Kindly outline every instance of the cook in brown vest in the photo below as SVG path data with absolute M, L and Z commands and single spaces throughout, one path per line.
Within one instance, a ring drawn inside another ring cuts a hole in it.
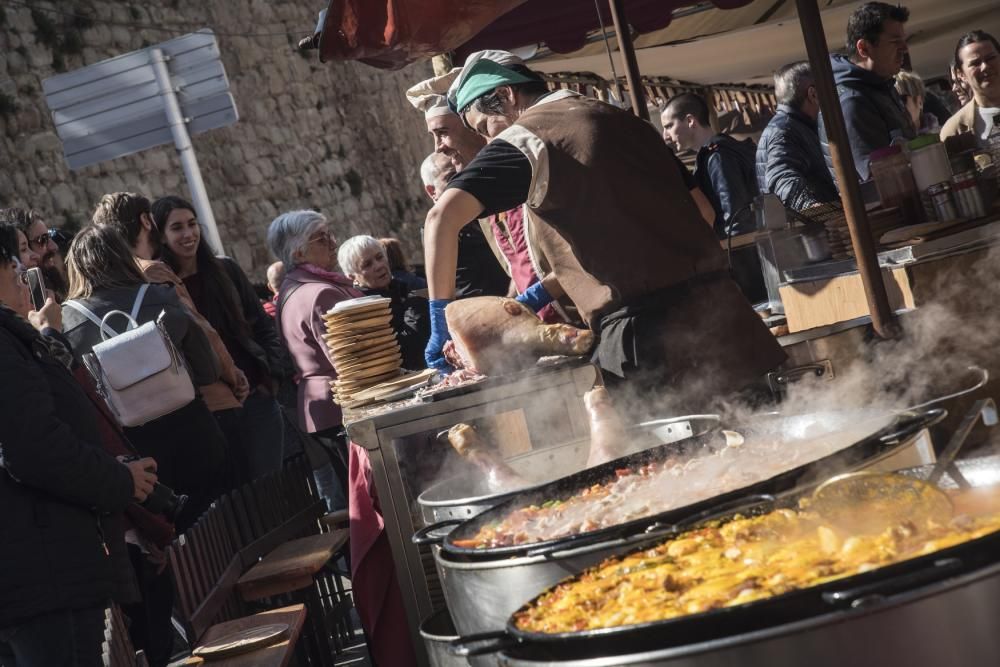
M 452 181 L 427 216 L 424 241 L 434 329 L 426 354 L 428 361 L 440 363 L 441 348 L 448 339 L 442 309 L 453 296 L 457 231 L 470 219 L 509 209 L 521 202 L 530 221 L 530 240 L 552 263 L 552 273 L 531 296 L 533 307 L 566 293 L 587 323 L 601 338 L 594 356 L 607 378 L 623 379 L 646 399 L 665 394 L 685 397 L 672 406 L 701 409 L 709 398 L 737 393 L 786 360 L 785 354 L 730 277 L 724 253 L 690 197 L 666 147 L 652 127 L 629 112 L 564 90 L 550 93 L 539 77 L 522 65 L 512 64 L 509 52 L 487 51 L 471 55 L 449 93 L 449 101 L 468 125 L 491 141 Z

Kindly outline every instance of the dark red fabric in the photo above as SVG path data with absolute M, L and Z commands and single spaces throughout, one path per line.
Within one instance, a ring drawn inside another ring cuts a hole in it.
M 118 424 L 97 391 L 92 378 L 82 365 L 73 369 L 74 377 L 87 394 L 99 415 L 98 424 L 104 451 L 112 456 L 139 455 L 126 440 Z M 175 527 L 161 515 L 152 513 L 134 502 L 125 509 L 125 516 L 128 527 L 136 529 L 147 539 L 163 550 L 175 539 Z
M 469 53 L 486 48 L 509 49 L 542 43 L 553 51 L 564 53 L 580 49 L 585 43 L 587 34 L 599 29 L 601 22 L 607 27 L 613 25 L 607 0 L 577 0 L 331 0 L 320 40 L 320 59 L 360 60 L 376 67 L 395 69 L 421 58 L 445 52 L 456 52 L 460 64 Z M 641 34 L 661 29 L 669 24 L 673 9 L 691 4 L 690 0 L 624 0 L 624 11 L 628 24 Z M 747 5 L 752 0 L 711 0 L 720 9 L 730 9 Z
M 500 250 L 510 264 L 511 278 L 519 294 L 539 280 L 532 264 L 524 232 L 522 206 L 518 207 L 490 217 L 490 222 L 494 237 Z M 547 305 L 537 313 L 542 321 L 548 323 L 562 322 L 562 318 L 551 305 Z M 509 234 L 504 232 L 503 225 Z
M 416 665 L 416 659 L 410 639 L 405 609 L 389 543 L 387 538 L 375 488 L 371 478 L 370 461 L 366 450 L 353 442 L 349 446 L 349 521 L 351 556 L 351 578 L 354 602 L 359 614 L 375 664 L 397 667 L 408 667 Z

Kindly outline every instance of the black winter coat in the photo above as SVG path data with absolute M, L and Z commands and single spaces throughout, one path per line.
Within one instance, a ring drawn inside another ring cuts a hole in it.
M 826 163 L 819 140 L 816 123 L 808 116 L 788 105 L 780 104 L 776 113 L 762 133 L 756 154 L 756 171 L 759 190 L 763 193 L 772 193 L 778 196 L 786 207 L 795 210 L 801 210 L 817 204 L 838 200 L 838 191 Z
M 361 291 L 367 295 L 375 295 L 391 298 L 392 325 L 401 349 L 404 369 L 414 371 L 423 370 L 426 366 L 424 351 L 430 336 L 429 303 L 426 298 L 410 295 L 409 287 L 401 281 L 393 278 L 387 288 L 382 290 L 362 288 Z
M 252 285 L 244 272 L 234 260 L 228 257 L 219 257 L 221 263 L 234 286 L 240 301 L 239 305 L 250 328 L 250 337 L 240 337 L 240 344 L 259 364 L 263 372 L 277 382 L 294 374 L 290 359 L 279 337 L 275 323 L 275 319 L 267 315 Z
M 739 141 L 726 134 L 720 134 L 713 137 L 711 141 L 700 149 L 697 155 L 695 178 L 699 187 L 709 200 L 715 212 L 714 230 L 719 238 L 750 232 L 754 230 L 754 218 L 750 211 L 744 208 L 758 193 L 755 169 L 756 150 L 753 141 L 749 139 Z
M 870 176 L 869 156 L 873 151 L 890 145 L 896 136 L 910 139 L 915 137 L 916 133 L 905 107 L 894 87 L 894 78 L 884 79 L 875 74 L 856 65 L 844 56 L 837 54 L 831 56 L 832 68 L 856 169 L 861 181 L 867 180 Z M 819 120 L 819 134 L 824 155 L 831 173 L 833 169 L 822 113 Z
M 128 469 L 102 451 L 94 407 L 64 365 L 50 354 L 47 342 L 31 326 L 5 307 L 0 307 L 0 509 L 0 628 L 16 625 L 38 615 L 58 610 L 92 607 L 106 603 L 112 594 L 113 576 L 111 560 L 106 551 L 99 514 L 119 513 L 132 501 L 133 485 Z

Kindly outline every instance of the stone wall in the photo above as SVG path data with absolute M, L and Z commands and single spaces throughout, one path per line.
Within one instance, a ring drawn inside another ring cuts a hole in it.
M 208 26 L 216 32 L 240 117 L 238 124 L 191 137 L 227 253 L 234 256 L 257 279 L 270 260 L 264 241 L 268 223 L 282 211 L 307 207 L 324 211 L 341 241 L 352 234 L 395 235 L 404 241 L 412 260 L 421 260 L 419 232 L 428 204 L 419 181 L 419 164 L 432 147 L 421 116 L 405 101 L 405 88 L 432 73 L 429 62 L 388 73 L 356 62 L 319 64 L 315 50 L 304 56 L 293 49 L 294 42 L 311 31 L 323 1 L 213 0 L 176 0 L 159 3 L 110 2 L 103 0 L 73 0 L 0 5 L 0 155 L 0 206 L 29 206 L 40 210 L 53 225 L 73 227 L 86 223 L 96 200 L 107 191 L 132 190 L 151 196 L 189 193 L 174 147 L 164 146 L 76 171 L 69 171 L 42 94 L 42 79 Z

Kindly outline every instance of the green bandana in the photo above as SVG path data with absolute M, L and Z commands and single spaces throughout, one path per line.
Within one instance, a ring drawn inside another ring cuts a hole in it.
M 461 84 L 456 95 L 456 111 L 461 111 L 477 99 L 501 86 L 531 82 L 533 79 L 521 74 L 490 60 L 480 59 L 463 72 Z

